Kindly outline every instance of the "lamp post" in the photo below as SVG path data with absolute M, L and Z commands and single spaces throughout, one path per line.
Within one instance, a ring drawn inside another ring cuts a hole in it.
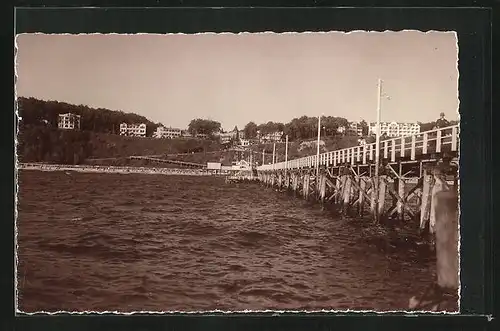
M 288 166 L 288 135 L 286 135 L 285 142 L 285 170 L 287 170 Z
M 275 165 L 276 149 L 276 143 L 273 143 L 273 155 L 272 160 L 273 166 L 273 170 L 275 169 Z
M 317 142 L 317 146 L 316 165 L 316 178 L 320 177 L 319 176 L 319 162 L 320 146 L 320 142 L 321 124 L 321 116 L 318 116 L 318 127 Z
M 379 183 L 380 185 L 379 178 L 380 156 L 380 140 L 381 130 L 380 126 L 381 120 L 381 99 L 382 81 L 379 77 L 378 82 L 377 107 L 376 131 L 376 135 L 375 168 L 375 198 L 376 196 L 375 203 L 375 213 L 376 221 L 379 222 Z

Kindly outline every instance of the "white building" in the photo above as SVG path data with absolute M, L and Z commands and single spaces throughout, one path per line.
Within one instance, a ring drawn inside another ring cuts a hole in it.
M 234 162 L 232 163 L 231 170 L 236 170 L 247 171 L 251 170 L 251 166 L 248 161 L 243 160 L 239 160 L 241 161 Z
M 236 130 L 231 130 L 233 131 L 227 132 L 219 133 L 220 142 L 223 144 L 227 144 L 227 143 L 231 142 L 232 138 L 234 141 L 238 135 L 239 135 L 241 139 L 241 132 L 240 132 L 237 134 Z
M 193 137 L 191 133 L 187 130 L 181 130 L 181 137 L 186 138 L 191 138 Z
M 363 128 L 360 122 L 350 122 L 348 126 L 346 127 L 342 126 L 337 128 L 337 132 L 339 133 L 348 135 L 353 136 L 362 136 L 363 134 Z
M 67 114 L 59 114 L 58 117 L 58 128 L 63 129 L 80 129 L 80 119 L 81 119 L 80 115 L 78 115 L 70 113 L 65 113 Z
M 156 138 L 177 138 L 181 137 L 182 131 L 181 129 L 177 128 L 173 128 L 169 127 L 159 126 L 156 130 L 153 135 Z
M 347 133 L 348 135 L 357 136 L 362 136 L 363 134 L 363 128 L 360 122 L 350 122 L 348 127 L 347 129 Z
M 390 137 L 410 136 L 416 134 L 420 132 L 420 125 L 417 123 L 409 123 L 387 122 L 380 122 L 381 126 L 380 131 L 381 135 L 385 134 Z M 377 123 L 373 122 L 369 124 L 369 132 L 376 135 Z
M 198 133 L 197 133 L 195 137 L 201 139 L 207 139 L 209 137 L 208 134 Z
M 220 133 L 219 137 L 222 144 L 226 144 L 230 142 L 233 137 L 233 134 L 231 133 Z
M 244 146 L 245 147 L 250 145 L 250 140 L 246 139 L 240 139 L 240 146 Z
M 259 131 L 259 139 L 261 143 L 270 142 L 281 142 L 283 134 L 283 132 L 281 131 L 275 131 L 277 132 L 269 133 L 261 136 Z
M 145 137 L 146 135 L 146 124 L 143 123 L 139 124 L 131 124 L 124 123 L 120 124 L 120 135 L 130 136 Z

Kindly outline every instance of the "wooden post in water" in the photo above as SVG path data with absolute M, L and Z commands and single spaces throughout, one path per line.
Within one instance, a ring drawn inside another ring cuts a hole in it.
M 377 195 L 378 193 L 377 188 L 377 184 L 378 178 L 376 177 L 372 177 L 371 180 L 370 208 L 370 212 L 372 216 L 376 219 L 378 219 L 377 212 Z
M 432 186 L 431 193 L 431 202 L 429 218 L 429 230 L 430 234 L 435 234 L 436 216 L 436 209 L 438 196 L 439 192 L 448 191 L 449 189 L 444 177 L 441 172 L 439 168 L 435 167 L 433 173 L 434 173 L 433 180 L 434 185 Z
M 320 198 L 320 201 L 323 207 L 325 201 L 326 191 L 326 174 L 321 174 L 320 177 L 320 190 L 319 194 Z
M 405 180 L 401 173 L 400 173 L 399 177 L 397 181 L 398 189 L 397 191 L 399 196 L 401 199 L 405 199 L 406 191 L 406 185 Z M 402 202 L 398 200 L 397 203 L 397 211 L 399 220 L 403 221 L 404 219 L 404 205 Z
M 343 181 L 344 185 L 343 192 L 343 205 L 342 209 L 344 214 L 347 214 L 349 209 L 351 194 L 351 176 L 349 175 L 343 175 L 344 180 Z
M 447 191 L 441 191 L 436 193 L 435 204 L 436 202 L 435 210 L 436 222 L 435 226 L 436 234 L 436 250 L 437 282 L 439 287 L 455 291 L 458 290 L 459 276 L 459 272 L 458 268 L 459 263 L 458 238 L 459 231 L 458 224 L 459 220 L 458 213 L 458 194 L 453 191 L 449 190 Z
M 297 190 L 297 182 L 298 184 L 297 177 L 298 179 L 297 173 L 293 172 L 295 173 L 292 173 L 292 189 L 295 197 Z
M 377 214 L 380 222 L 380 217 L 384 216 L 385 200 L 386 195 L 387 183 L 386 176 L 379 176 L 378 181 L 379 181 L 378 188 L 378 206 Z
M 303 180 L 303 198 L 307 200 L 308 199 L 309 191 L 309 185 L 310 175 L 307 171 L 304 175 Z
M 342 185 L 341 179 L 340 172 L 335 178 L 335 203 L 336 205 L 340 204 L 341 198 L 342 198 L 341 193 L 341 183 Z
M 366 186 L 366 182 L 362 176 L 359 176 L 359 195 L 358 199 L 359 199 L 358 209 L 358 213 L 360 217 L 362 217 L 364 213 L 364 205 Z
M 427 224 L 430 216 L 430 212 L 431 198 L 432 191 L 433 177 L 428 170 L 424 170 L 422 190 L 421 204 L 420 223 L 420 229 L 423 230 Z

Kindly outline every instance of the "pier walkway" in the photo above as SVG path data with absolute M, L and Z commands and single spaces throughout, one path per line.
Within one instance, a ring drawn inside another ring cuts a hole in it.
M 392 138 L 380 141 L 378 175 L 376 169 L 376 144 L 372 143 L 344 149 L 326 152 L 309 156 L 273 164 L 261 165 L 257 169 L 259 179 L 264 185 L 289 190 L 306 198 L 318 200 L 321 204 L 338 206 L 346 213 L 357 213 L 361 217 L 367 208 L 377 220 L 396 216 L 402 220 L 406 218 L 419 218 L 422 230 L 428 223 L 430 232 L 434 231 L 435 213 L 433 201 L 438 192 L 451 190 L 457 192 L 458 174 L 459 125 L 446 127 L 419 133 L 411 136 Z

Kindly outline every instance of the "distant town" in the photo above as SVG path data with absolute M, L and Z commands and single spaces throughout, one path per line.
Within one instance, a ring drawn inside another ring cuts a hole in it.
M 244 147 L 254 144 L 275 142 L 279 143 L 284 141 L 285 132 L 279 130 L 263 134 L 258 129 L 253 137 L 247 137 L 247 130 L 238 130 L 237 126 L 233 130 L 226 132 L 219 129 L 209 134 L 193 132 L 187 129 L 168 127 L 161 125 L 156 128 L 152 135 L 153 138 L 161 139 L 190 138 L 208 139 L 214 137 L 218 138 L 221 144 L 227 144 L 232 143 Z M 381 135 L 389 137 L 400 137 L 412 135 L 421 132 L 421 125 L 417 123 L 385 122 L 381 122 Z M 361 122 L 354 121 L 345 126 L 341 126 L 337 128 L 337 132 L 343 135 L 360 137 L 359 142 L 361 144 L 367 143 L 363 137 L 376 135 L 376 123 L 365 124 Z M 147 127 L 145 123 L 120 123 L 119 134 L 123 136 L 142 137 L 147 137 Z M 80 130 L 81 116 L 73 113 L 58 114 L 58 128 L 66 130 Z
M 283 160 L 287 146 L 289 158 L 297 158 L 316 153 L 316 141 L 318 137 L 318 117 L 304 116 L 294 118 L 285 123 L 276 122 L 256 123 L 251 121 L 242 127 L 223 128 L 220 122 L 210 119 L 196 118 L 191 120 L 186 128 L 170 126 L 160 122 L 156 123 L 141 115 L 134 113 L 70 104 L 63 102 L 20 97 L 18 101 L 19 127 L 17 151 L 20 162 L 43 162 L 55 164 L 92 164 L 124 166 L 134 166 L 157 165 L 158 161 L 154 158 L 158 155 L 168 155 L 171 167 L 183 164 L 207 164 L 207 162 L 221 162 L 229 165 L 243 158 L 241 151 L 260 154 L 253 159 L 260 164 L 272 162 L 275 144 L 276 154 L 276 161 Z M 328 115 L 321 117 L 320 150 L 327 151 L 358 146 L 375 142 L 376 123 L 363 121 L 350 121 L 346 118 Z M 456 123 L 445 119 L 444 114 L 436 113 L 437 120 L 432 122 L 401 123 L 395 121 L 381 122 L 381 140 L 412 135 Z M 152 155 L 153 159 L 143 158 Z

